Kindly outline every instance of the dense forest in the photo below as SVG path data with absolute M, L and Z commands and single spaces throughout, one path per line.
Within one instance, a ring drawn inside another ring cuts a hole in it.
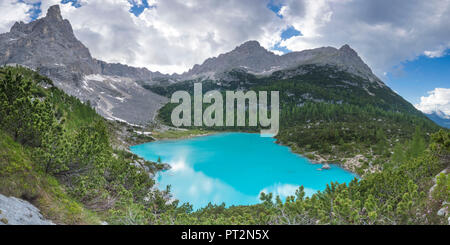
M 359 153 L 368 155 L 359 168 L 364 169 L 377 164 L 383 166 L 378 171 L 366 172 L 361 180 L 355 180 L 348 184 L 330 183 L 326 189 L 308 198 L 301 186 L 294 195 L 283 200 L 268 193 L 261 194 L 261 204 L 244 206 L 209 205 L 195 212 L 188 203 L 180 203 L 170 199 L 170 186 L 165 190 L 155 189 L 153 175 L 162 168 L 161 163 L 149 162 L 114 146 L 109 123 L 97 114 L 90 106 L 56 88 L 49 79 L 23 67 L 2 67 L 0 74 L 0 193 L 25 199 L 37 206 L 48 219 L 60 224 L 97 224 L 105 221 L 111 224 L 448 224 L 448 215 L 440 210 L 448 210 L 450 201 L 450 177 L 443 170 L 448 169 L 450 161 L 450 130 L 440 129 L 395 94 L 386 92 L 386 87 L 364 88 L 347 84 L 361 82 L 355 77 L 345 77 L 343 84 L 333 84 L 322 76 L 314 80 L 315 72 L 289 79 L 279 79 L 283 74 L 276 73 L 271 77 L 263 79 L 237 72 L 241 82 L 230 83 L 229 87 L 245 87 L 257 90 L 280 89 L 282 127 L 277 139 L 302 153 L 318 152 L 339 158 Z M 169 94 L 171 89 L 180 89 L 166 86 L 148 88 L 163 94 Z M 164 122 L 169 118 L 170 104 L 161 110 L 160 117 Z M 336 81 L 338 74 L 324 67 L 327 76 Z M 204 84 L 205 91 L 218 87 L 215 82 Z M 367 93 L 367 89 L 383 99 L 379 100 Z M 192 83 L 174 85 L 189 88 Z M 337 85 L 350 86 L 344 91 Z M 319 98 L 319 93 L 321 101 L 315 101 L 310 98 Z M 310 95 L 302 97 L 307 91 Z

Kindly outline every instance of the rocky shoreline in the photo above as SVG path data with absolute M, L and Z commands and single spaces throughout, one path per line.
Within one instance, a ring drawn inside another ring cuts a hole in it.
M 213 135 L 217 134 L 217 132 L 215 133 L 211 133 L 195 134 L 187 135 L 174 138 L 166 137 L 162 137 L 160 138 L 156 137 L 155 140 L 157 141 L 174 140 L 191 139 L 191 138 L 207 136 Z
M 335 161 L 337 160 L 332 161 L 327 158 L 322 156 L 317 153 L 313 152 L 308 152 L 310 153 L 301 154 L 302 156 L 307 158 L 314 164 L 332 164 L 337 165 L 342 168 L 353 173 L 361 175 L 357 173 L 361 168 L 363 164 L 363 162 L 367 161 L 367 158 L 361 154 L 358 154 L 352 157 L 343 158 L 344 161 Z M 363 174 L 359 177 L 363 177 L 365 174 L 378 172 L 382 170 L 380 166 L 370 164 L 368 168 L 362 170 Z M 306 155 L 312 155 L 314 158 L 309 157 Z
M 327 170 L 331 168 L 330 165 L 336 165 L 348 171 L 358 175 L 357 171 L 362 165 L 362 161 L 367 160 L 363 155 L 359 154 L 349 158 L 344 158 L 344 162 L 340 161 L 332 160 L 328 157 L 321 155 L 316 152 L 304 152 L 298 151 L 299 147 L 290 143 L 285 143 L 277 141 L 278 144 L 289 147 L 294 154 L 297 154 L 308 159 L 312 164 L 319 164 L 324 165 L 317 170 Z M 363 170 L 365 175 L 369 171 L 371 173 L 382 170 L 377 167 L 370 166 L 368 169 Z M 364 176 L 359 176 L 362 177 Z

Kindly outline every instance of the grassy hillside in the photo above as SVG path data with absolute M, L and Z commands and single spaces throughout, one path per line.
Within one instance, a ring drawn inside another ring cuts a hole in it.
M 86 223 L 97 223 L 101 220 L 118 223 L 128 205 L 139 205 L 144 208 L 150 205 L 154 205 L 153 201 L 161 199 L 163 194 L 157 190 L 151 191 L 154 182 L 149 176 L 163 167 L 157 163 L 145 161 L 130 153 L 113 149 L 110 142 L 108 123 L 86 104 L 54 87 L 51 80 L 23 67 L 2 67 L 0 71 L 0 132 L 1 136 L 0 147 L 0 184 L 0 193 L 23 198 L 30 201 L 39 207 L 47 218 L 59 223 L 71 224 Z
M 0 132 L 0 193 L 7 196 L 13 196 L 21 198 L 28 201 L 38 207 L 47 218 L 58 224 L 96 224 L 100 223 L 100 219 L 98 215 L 93 212 L 86 209 L 79 201 L 67 194 L 66 189 L 55 177 L 48 175 L 42 173 L 32 161 L 30 150 L 14 141 L 7 135 L 3 132 Z

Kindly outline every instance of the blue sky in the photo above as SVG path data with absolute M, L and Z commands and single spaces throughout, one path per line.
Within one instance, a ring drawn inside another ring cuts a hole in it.
M 147 1 L 148 0 L 141 0 L 140 4 L 135 1 L 129 0 L 129 1 L 132 5 L 132 6 L 129 11 L 135 15 L 135 16 L 139 16 L 144 10 L 148 8 L 152 8 L 154 6 L 149 5 Z M 39 13 L 40 15 L 42 11 L 41 8 L 41 2 L 37 1 L 39 2 L 33 3 L 30 4 L 36 7 L 30 12 L 31 14 L 31 20 L 34 20 L 39 17 Z M 80 1 L 76 0 L 61 0 L 62 5 L 63 4 L 70 4 L 73 6 L 77 8 L 81 7 Z M 19 0 L 19 2 L 27 2 L 24 0 Z
M 119 62 L 137 66 L 143 66 L 166 73 L 183 72 L 206 59 L 228 51 L 248 40 L 257 40 L 265 47 L 279 54 L 324 46 L 333 46 L 338 48 L 344 44 L 349 44 L 387 85 L 413 104 L 427 104 L 420 108 L 429 108 L 437 102 L 441 110 L 450 112 L 450 19 L 450 1 L 430 0 L 428 4 L 421 0 L 401 1 L 346 1 L 266 0 L 230 1 L 212 0 L 207 1 L 191 0 L 182 1 L 172 0 L 125 0 L 121 1 L 101 0 L 90 1 L 68 0 L 2 0 L 0 6 L 7 12 L 17 11 L 17 19 L 12 13 L 8 16 L 0 16 L 0 31 L 4 32 L 13 24 L 13 20 L 29 21 L 40 17 L 48 6 L 59 2 L 63 4 L 62 12 L 64 17 L 70 20 L 78 38 L 89 47 L 93 56 L 112 62 Z M 18 1 L 29 7 L 20 6 L 26 11 L 27 19 L 14 3 Z M 128 17 L 126 12 L 134 14 L 135 18 Z M 67 11 L 74 6 L 76 11 Z M 6 9 L 10 3 L 11 10 Z
M 384 80 L 388 86 L 399 93 L 406 99 L 414 104 L 420 103 L 420 96 L 426 96 L 427 92 L 432 90 L 437 87 L 442 88 L 450 88 L 450 56 L 450 52 L 448 49 L 446 56 L 435 58 L 430 58 L 423 55 L 412 61 L 405 62 L 400 65 L 402 69 L 397 72 L 389 73 Z
M 302 35 L 300 31 L 296 29 L 293 26 L 289 26 L 283 30 L 280 36 L 282 40 L 286 40 L 292 37 L 296 36 L 300 36 Z M 270 0 L 268 4 L 267 3 L 267 8 L 274 12 L 280 19 L 283 19 L 283 15 L 280 14 L 280 10 L 283 5 L 273 0 Z M 281 51 L 279 52 L 285 53 L 292 52 L 288 48 L 280 45 L 280 41 L 272 47 L 271 46 L 272 50 Z
M 429 91 L 431 91 L 438 87 L 441 88 L 450 88 L 450 50 L 443 52 L 447 54 L 442 57 L 431 58 L 425 55 L 420 56 L 411 61 L 405 61 L 395 66 L 394 71 L 385 73 L 381 78 L 386 84 L 410 102 L 414 104 L 419 104 L 421 96 L 427 96 Z M 281 33 L 281 39 L 286 40 L 295 36 L 302 36 L 301 31 L 297 30 L 292 26 L 290 26 Z M 280 18 L 284 18 L 279 13 L 282 6 L 281 4 L 276 4 L 273 0 L 266 6 L 270 9 Z M 272 49 L 287 53 L 292 51 L 277 43 Z

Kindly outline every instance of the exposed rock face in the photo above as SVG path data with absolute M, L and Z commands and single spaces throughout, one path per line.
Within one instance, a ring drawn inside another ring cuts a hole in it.
M 143 88 L 138 84 L 171 83 L 186 80 L 197 79 L 202 80 L 209 79 L 226 81 L 236 79 L 228 72 L 235 69 L 241 73 L 249 73 L 263 76 L 272 74 L 274 71 L 285 70 L 284 76 L 292 76 L 303 73 L 302 65 L 314 64 L 319 65 L 332 65 L 363 78 L 374 85 L 385 86 L 372 72 L 353 49 L 346 44 L 339 49 L 331 47 L 326 47 L 289 53 L 281 56 L 275 54 L 265 49 L 256 41 L 248 41 L 229 52 L 206 60 L 200 65 L 196 65 L 187 72 L 181 74 L 167 75 L 156 72 L 152 72 L 145 68 L 136 68 L 121 64 L 113 64 L 92 58 L 89 51 L 75 36 L 69 21 L 62 18 L 59 5 L 50 7 L 45 17 L 27 24 L 22 22 L 15 23 L 9 33 L 0 34 L 0 65 L 9 64 L 19 64 L 35 69 L 54 80 L 55 84 L 69 94 L 77 97 L 83 101 L 90 101 L 100 114 L 109 119 L 124 121 L 133 124 L 145 124 L 153 119 L 157 111 L 168 99 L 153 93 Z
M 217 57 L 206 59 L 202 65 L 196 65 L 186 73 L 182 74 L 181 78 L 185 79 L 198 77 L 206 75 L 212 75 L 233 69 L 234 68 L 244 68 L 251 72 L 261 72 L 274 66 L 277 66 L 280 62 L 280 57 L 271 52 L 268 51 L 262 47 L 260 45 L 257 41 L 248 41 L 230 52 L 222 54 Z
M 261 75 L 269 75 L 275 71 L 293 68 L 303 65 L 311 64 L 324 65 L 332 65 L 342 70 L 346 71 L 364 78 L 371 82 L 384 86 L 380 79 L 375 76 L 370 69 L 350 46 L 345 45 L 338 49 L 331 47 L 325 47 L 297 52 L 293 52 L 280 56 L 273 53 L 265 49 L 256 41 L 249 41 L 237 47 L 232 51 L 206 60 L 202 65 L 196 65 L 189 71 L 179 76 L 181 80 L 201 78 L 218 79 L 222 77 L 221 73 L 234 69 L 242 69 L 250 73 Z
M 134 124 L 144 124 L 152 120 L 157 110 L 168 100 L 143 88 L 135 81 L 146 81 L 162 75 L 161 73 L 154 73 L 144 68 L 136 68 L 120 64 L 110 64 L 99 60 L 93 59 L 89 51 L 75 36 L 69 21 L 62 18 L 59 6 L 55 5 L 49 8 L 45 17 L 27 24 L 16 22 L 9 33 L 0 34 L 0 64 L 20 64 L 36 70 L 54 80 L 55 84 L 69 94 L 77 97 L 83 101 L 89 101 L 95 106 L 99 113 L 109 119 L 115 119 Z
M 110 76 L 98 74 L 84 75 L 79 86 L 74 89 L 70 84 L 64 83 L 58 84 L 62 89 L 79 98 L 83 101 L 90 101 L 92 106 L 95 107 L 98 113 L 107 119 L 122 121 L 132 124 L 144 125 L 153 120 L 156 115 L 157 110 L 167 102 L 166 98 L 153 93 L 145 89 L 137 83 L 133 78 L 118 76 Z
M 45 220 L 38 209 L 34 206 L 28 202 L 14 197 L 7 197 L 0 194 L 0 225 L 55 225 L 51 221 Z
M 34 69 L 38 69 L 44 74 L 59 80 L 69 81 L 75 83 L 85 74 L 99 73 L 98 67 L 92 58 L 89 51 L 74 35 L 70 23 L 66 20 L 62 19 L 59 7 L 56 5 L 49 8 L 46 17 L 39 19 L 28 24 L 16 22 L 9 33 L 2 34 L 0 37 L 0 64 L 19 64 L 27 66 Z
M 99 60 L 95 60 L 100 70 L 100 74 L 112 76 L 117 76 L 128 77 L 139 81 L 146 82 L 144 81 L 150 82 L 154 79 L 161 78 L 167 78 L 171 76 L 167 75 L 158 72 L 152 72 L 145 68 L 137 68 L 122 64 L 118 63 L 109 63 Z

